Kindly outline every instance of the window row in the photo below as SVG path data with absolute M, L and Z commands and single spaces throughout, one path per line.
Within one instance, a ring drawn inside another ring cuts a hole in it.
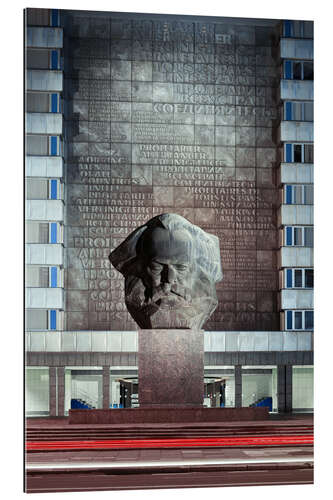
M 300 21 L 284 20 L 283 23 L 283 37 L 304 38 L 313 38 L 313 21 Z
M 313 121 L 314 109 L 313 101 L 304 102 L 300 102 L 286 101 L 284 104 L 284 120 L 289 121 Z
M 26 199 L 31 200 L 40 200 L 38 199 L 47 200 L 45 199 L 56 200 L 63 199 L 63 190 L 64 184 L 58 179 L 46 179 L 30 178 L 26 178 Z
M 298 311 L 292 310 L 286 310 L 285 313 L 285 326 L 286 330 L 313 330 L 314 324 L 314 314 L 313 310 L 304 310 Z
M 314 191 L 313 184 L 309 184 L 305 185 L 284 185 L 284 203 L 286 204 L 313 205 L 313 199 Z
M 26 11 L 27 18 L 26 16 L 28 26 L 43 26 L 60 27 L 60 9 L 31 8 L 27 8 Z
M 309 143 L 284 143 L 284 158 L 285 162 L 289 163 L 293 162 L 294 163 L 313 163 L 314 159 L 314 145 Z
M 62 113 L 62 100 L 59 93 L 26 92 L 26 112 L 50 113 Z
M 63 225 L 57 222 L 47 223 L 49 222 L 43 222 L 27 221 L 25 227 L 25 237 L 26 243 L 52 244 L 63 243 Z
M 308 288 L 312 289 L 314 281 L 314 270 L 305 268 L 295 268 L 291 269 L 284 269 L 284 288 Z
M 26 54 L 26 63 L 27 69 L 39 69 L 62 70 L 63 68 L 63 60 L 60 49 L 51 49 L 42 48 L 44 49 L 34 48 L 28 48 Z
M 26 154 L 36 156 L 62 156 L 62 142 L 59 136 L 51 136 L 39 135 L 26 135 Z
M 314 80 L 314 76 L 313 61 L 305 61 L 285 60 L 283 67 L 283 76 L 285 79 L 298 80 Z
M 25 274 L 25 287 L 52 288 L 63 287 L 63 269 L 57 266 L 27 266 Z
M 294 246 L 313 247 L 313 236 L 314 230 L 312 226 L 287 226 L 284 228 L 285 238 L 285 246 Z
M 63 311 L 55 309 L 49 309 L 51 310 L 43 309 L 26 309 L 25 318 L 25 328 L 27 331 L 36 330 L 59 330 L 63 329 Z

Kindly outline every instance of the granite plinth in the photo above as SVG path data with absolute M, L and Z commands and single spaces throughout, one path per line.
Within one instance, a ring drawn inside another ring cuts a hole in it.
M 140 407 L 188 407 L 201 407 L 203 403 L 204 389 L 204 334 L 203 330 L 182 329 L 178 330 L 157 329 L 153 330 L 139 330 L 138 339 L 138 364 L 139 398 Z
M 177 406 L 166 408 L 157 408 L 159 407 L 145 408 L 113 409 L 106 410 L 102 409 L 86 410 L 69 410 L 69 424 L 123 424 L 132 423 L 136 424 L 143 423 L 186 423 L 236 421 L 255 421 L 268 419 L 270 410 L 266 407 L 226 408 L 203 408 L 178 407 Z

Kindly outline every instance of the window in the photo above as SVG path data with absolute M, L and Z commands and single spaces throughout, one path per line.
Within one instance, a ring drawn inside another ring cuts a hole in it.
M 284 203 L 287 204 L 302 204 L 300 205 L 307 204 L 313 204 L 313 184 L 307 185 L 284 185 Z
M 313 101 L 307 102 L 296 102 L 288 101 L 284 103 L 284 120 L 291 121 L 313 121 Z
M 285 318 L 285 326 L 286 330 L 313 330 L 314 323 L 313 318 L 314 320 L 313 310 L 301 311 L 292 311 L 288 310 L 290 311 L 286 311 Z
M 305 269 L 285 269 L 285 288 L 313 288 L 313 284 L 314 274 L 313 269 Z
M 58 154 L 58 150 L 59 152 L 58 146 L 59 140 L 58 136 L 50 136 L 49 139 L 49 154 L 53 156 L 59 155 Z
M 313 227 L 301 226 L 285 226 L 285 246 L 296 246 L 313 247 Z
M 284 60 L 284 79 L 301 80 L 313 80 L 314 78 L 313 65 L 313 61 L 304 61 Z
M 49 237 L 48 242 L 53 244 L 54 243 L 63 243 L 63 225 L 59 223 L 53 222 L 55 223 L 50 223 L 48 224 L 49 228 L 48 227 L 49 231 L 48 236 Z
M 56 288 L 58 285 L 58 268 L 54 266 L 52 268 L 51 266 L 49 273 L 50 273 L 49 278 L 49 286 L 53 288 Z
M 50 181 L 49 179 L 48 192 L 48 199 L 57 200 L 57 199 L 61 199 L 61 184 L 59 180 L 55 179 L 51 179 Z
M 60 26 L 60 22 L 59 9 L 51 9 L 50 16 L 50 24 L 52 27 L 56 27 Z
M 313 21 L 298 21 L 285 20 L 283 23 L 283 37 L 306 38 L 313 38 Z
M 314 160 L 313 155 L 313 144 L 304 144 L 286 143 L 284 146 L 284 154 L 285 162 L 290 163 L 290 162 L 295 163 L 313 163 Z
M 48 317 L 49 315 L 48 329 L 51 330 L 56 330 L 57 328 L 57 311 L 55 310 L 51 310 L 50 309 Z
M 49 136 L 49 150 L 48 154 L 52 156 L 61 156 L 62 152 L 62 144 L 59 136 Z
M 49 95 L 49 111 L 53 113 L 57 113 L 61 112 L 61 102 L 60 95 L 57 93 L 53 93 Z
M 56 223 L 50 223 L 50 243 L 57 243 L 58 241 L 58 224 Z
M 312 411 L 314 406 L 313 402 L 314 398 L 314 380 L 313 366 L 300 365 L 302 366 L 292 366 L 292 405 L 293 411 L 303 412 Z

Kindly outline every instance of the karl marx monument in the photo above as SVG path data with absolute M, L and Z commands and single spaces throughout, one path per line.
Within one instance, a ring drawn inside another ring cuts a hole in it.
M 128 310 L 141 329 L 181 328 L 200 329 L 216 308 L 217 302 L 215 283 L 222 279 L 222 273 L 218 238 L 204 231 L 177 214 L 163 214 L 153 218 L 145 225 L 140 227 L 128 236 L 126 240 L 111 253 L 109 258 L 114 267 L 125 276 L 125 299 Z
M 126 240 L 109 255 L 111 263 L 125 276 L 125 301 L 130 314 L 140 327 L 138 351 L 139 401 L 140 407 L 178 408 L 191 407 L 201 407 L 203 403 L 204 383 L 204 333 L 201 328 L 217 306 L 215 283 L 222 279 L 222 273 L 218 238 L 204 231 L 177 214 L 163 214 L 155 217 L 129 235 Z

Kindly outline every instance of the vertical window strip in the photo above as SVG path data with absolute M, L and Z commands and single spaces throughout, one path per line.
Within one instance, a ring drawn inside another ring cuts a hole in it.
M 57 223 L 51 223 L 51 235 L 50 233 L 51 239 L 51 243 L 57 243 Z
M 288 226 L 287 228 L 286 226 L 286 244 L 287 246 L 291 246 L 292 244 L 292 227 Z
M 57 278 L 58 272 L 57 267 L 51 267 L 51 286 L 52 288 L 56 288 L 57 286 Z
M 52 50 L 51 53 L 51 69 L 53 70 L 57 70 L 58 68 L 59 55 L 57 50 Z
M 57 156 L 58 151 L 58 137 L 56 136 L 52 136 L 50 137 L 51 147 L 51 156 Z
M 284 70 L 284 75 L 285 79 L 292 79 L 292 61 L 286 60 L 284 66 L 285 72 Z
M 292 110 L 292 102 L 286 102 L 285 104 L 286 120 L 288 121 L 293 119 Z
M 59 9 L 52 9 L 51 16 L 51 26 L 54 27 L 58 27 L 59 25 Z
M 49 314 L 50 316 L 50 330 L 56 330 L 57 325 L 56 324 L 56 310 L 50 310 Z
M 286 328 L 287 330 L 291 330 L 293 328 L 293 324 L 292 311 L 286 311 Z
M 286 144 L 285 146 L 286 158 L 286 162 L 289 163 L 293 161 L 292 154 L 292 144 Z
M 286 204 L 292 204 L 292 186 L 290 185 L 286 185 Z
M 304 328 L 309 330 L 313 329 L 313 323 L 314 325 L 313 318 L 313 311 L 305 311 L 305 321 Z
M 287 269 L 286 272 L 286 287 L 288 288 L 292 288 L 292 278 L 293 270 L 291 269 Z
M 57 113 L 58 111 L 58 95 L 57 93 L 53 93 L 51 96 L 51 112 L 53 113 Z
M 291 37 L 292 35 L 292 21 L 289 20 L 285 20 L 284 23 L 284 36 L 287 37 Z
M 50 181 L 51 189 L 50 197 L 52 200 L 56 200 L 58 197 L 58 181 L 53 179 Z

